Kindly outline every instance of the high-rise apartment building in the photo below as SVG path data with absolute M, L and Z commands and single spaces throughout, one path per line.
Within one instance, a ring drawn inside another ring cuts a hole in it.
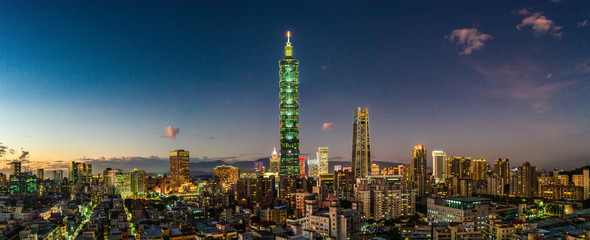
M 538 188 L 537 175 L 536 166 L 531 166 L 529 162 L 524 162 L 522 165 L 518 167 L 517 176 L 517 183 L 516 190 L 517 196 L 528 198 L 535 197 L 537 196 Z
M 328 174 L 328 164 L 329 166 L 328 159 L 328 147 L 319 147 L 317 153 L 316 152 L 318 163 L 319 161 L 319 174 Z
M 584 169 L 583 170 L 583 194 L 582 196 L 584 200 L 589 199 L 590 199 L 590 169 L 586 168 Z
M 380 175 L 380 166 L 377 164 L 373 163 L 371 166 L 371 175 Z
M 73 183 L 77 184 L 88 183 L 91 181 L 92 177 L 92 165 L 73 161 L 69 163 L 68 168 L 69 172 L 69 176 L 68 180 Z
M 11 175 L 10 177 L 16 176 L 20 174 L 21 172 L 21 162 L 19 161 L 14 161 L 10 163 L 11 167 Z
M 186 181 L 190 179 L 190 171 L 189 167 L 190 163 L 190 155 L 189 151 L 187 151 L 180 149 L 182 150 L 174 150 L 169 153 L 170 163 L 170 171 L 171 185 L 173 189 L 179 187 Z
M 42 168 L 38 168 L 37 171 L 37 176 L 38 180 L 44 180 L 45 178 L 44 169 Z
M 471 158 L 467 157 L 452 156 L 447 159 L 446 164 L 446 175 L 447 179 L 455 178 L 455 177 L 459 179 L 471 179 Z
M 360 106 L 354 113 L 353 118 L 352 160 L 352 169 L 355 175 L 355 178 L 362 178 L 366 177 L 369 173 L 371 164 L 370 141 L 369 120 L 369 116 L 368 109 L 361 110 Z
M 279 62 L 280 70 L 280 96 L 280 148 L 280 168 L 279 175 L 295 177 L 300 175 L 299 162 L 299 102 L 298 61 L 293 58 L 292 54 L 293 48 L 290 41 L 290 32 L 287 32 L 288 37 L 285 49 L 285 57 Z
M 472 165 L 472 180 L 477 181 L 482 181 L 486 180 L 486 174 L 489 167 L 489 165 L 486 160 L 481 158 L 478 158 L 473 160 Z
M 446 153 L 442 151 L 436 150 L 432 151 L 433 163 L 433 174 L 436 182 L 444 182 L 446 178 L 445 174 L 446 172 L 445 170 Z
M 411 162 L 410 166 L 411 170 L 410 172 L 412 181 L 414 182 L 414 189 L 416 189 L 416 193 L 419 197 L 427 195 L 427 178 L 426 174 L 427 156 L 427 149 L 422 145 L 417 145 L 412 149 L 411 156 Z
M 509 159 L 505 158 L 504 159 L 500 158 L 499 158 L 495 160 L 494 165 L 494 174 L 498 175 L 503 180 L 504 184 L 508 184 L 510 176 L 510 170 Z
M 279 156 L 276 151 L 276 148 L 274 148 L 270 159 L 270 172 L 277 174 L 279 173 L 279 169 L 280 163 Z

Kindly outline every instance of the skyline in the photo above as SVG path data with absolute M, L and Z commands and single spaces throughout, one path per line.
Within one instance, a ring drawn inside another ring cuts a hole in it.
M 29 152 L 31 161 L 73 161 L 85 156 L 92 159 L 126 156 L 134 157 L 165 156 L 174 149 L 185 149 L 197 158 L 251 160 L 270 156 L 273 147 L 279 147 L 278 116 L 278 79 L 276 61 L 282 58 L 286 30 L 292 31 L 293 56 L 300 61 L 301 147 L 303 156 L 312 156 L 318 146 L 330 147 L 330 160 L 351 161 L 352 117 L 357 106 L 371 111 L 371 160 L 409 163 L 412 146 L 424 144 L 428 150 L 444 150 L 449 157 L 453 155 L 486 159 L 490 164 L 497 158 L 509 158 L 514 166 L 527 161 L 541 169 L 572 168 L 588 162 L 590 139 L 590 80 L 590 51 L 588 47 L 590 8 L 587 3 L 532 1 L 485 6 L 465 1 L 454 5 L 427 6 L 416 4 L 345 4 L 331 12 L 331 4 L 311 3 L 315 9 L 272 2 L 253 15 L 254 4 L 238 3 L 220 11 L 223 4 L 207 3 L 202 7 L 188 3 L 135 5 L 123 2 L 115 9 L 92 3 L 73 3 L 65 7 L 39 2 L 0 3 L 0 113 L 4 118 L 0 127 L 2 145 Z M 285 19 L 276 11 L 287 5 L 293 8 L 293 18 Z M 433 13 L 413 17 L 409 12 L 427 10 Z M 239 18 L 229 19 L 239 11 Z M 322 22 L 323 16 L 334 20 Z

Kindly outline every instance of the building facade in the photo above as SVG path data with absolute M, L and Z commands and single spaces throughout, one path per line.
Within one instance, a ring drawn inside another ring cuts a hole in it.
M 446 174 L 445 168 L 446 154 L 445 152 L 437 150 L 433 151 L 432 150 L 433 166 L 433 174 L 436 182 L 444 182 L 446 178 L 445 174 Z
M 170 163 L 170 170 L 171 184 L 173 189 L 180 187 L 184 182 L 190 179 L 190 170 L 189 166 L 190 162 L 190 155 L 189 151 L 187 151 L 180 149 L 182 150 L 174 150 L 169 153 Z
M 279 96 L 280 100 L 280 165 L 279 176 L 286 176 L 295 177 L 300 175 L 299 162 L 299 100 L 298 61 L 293 58 L 293 48 L 290 41 L 290 32 L 288 32 L 288 37 L 285 49 L 285 57 L 279 61 L 280 72 L 279 70 L 280 81 L 279 84 L 280 88 L 280 92 Z
M 370 139 L 369 124 L 369 116 L 368 109 L 361 110 L 360 106 L 354 113 L 353 118 L 353 128 L 352 151 L 352 169 L 355 175 L 355 178 L 364 178 L 369 174 L 371 163 Z
M 316 155 L 317 159 L 319 163 L 319 174 L 328 174 L 328 164 L 329 166 L 328 159 L 328 147 L 319 147 L 317 152 Z

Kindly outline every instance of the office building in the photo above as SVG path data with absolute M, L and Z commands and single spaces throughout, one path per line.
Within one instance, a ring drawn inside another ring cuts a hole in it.
M 488 216 L 495 213 L 495 206 L 491 204 L 491 200 L 473 197 L 459 197 L 443 198 L 429 197 L 427 200 L 427 219 L 436 223 L 445 222 L 473 222 L 477 231 L 482 231 L 484 227 L 484 223 L 488 220 Z
M 427 180 L 427 176 L 426 172 L 427 168 L 427 149 L 422 145 L 415 145 L 411 152 L 411 161 L 410 168 L 411 168 L 410 172 L 411 178 L 414 184 L 414 189 L 416 189 L 416 194 L 420 197 L 428 195 Z
M 356 181 L 354 177 L 354 173 L 350 171 L 344 171 L 340 170 L 335 172 L 334 173 L 334 190 L 336 197 L 337 197 L 344 200 L 348 200 L 352 199 L 353 195 L 354 185 Z
M 334 165 L 334 172 L 338 172 L 338 171 L 342 170 L 342 165 Z
M 279 156 L 276 151 L 276 148 L 274 148 L 270 159 L 270 172 L 278 174 L 279 172 L 280 161 Z
M 288 37 L 285 49 L 285 57 L 279 62 L 280 70 L 280 95 L 280 167 L 279 176 L 295 177 L 300 175 L 299 164 L 299 156 L 300 152 L 299 145 L 299 100 L 298 61 L 293 58 L 293 48 L 290 41 L 290 32 L 288 32 Z
M 220 179 L 220 181 L 224 187 L 229 187 L 229 185 L 237 183 L 239 179 L 240 174 L 238 168 L 231 166 L 221 165 L 223 166 L 218 166 L 214 168 L 214 177 L 216 177 Z
M 373 163 L 371 166 L 371 175 L 380 175 L 380 168 L 378 164 Z
M 353 118 L 353 127 L 352 150 L 352 169 L 355 175 L 355 178 L 364 178 L 369 174 L 371 163 L 370 139 L 369 124 L 369 116 L 368 109 L 361 110 L 360 106 L 354 113 Z
M 68 180 L 73 183 L 75 184 L 79 184 L 90 183 L 90 182 L 92 178 L 92 165 L 73 161 L 69 163 L 68 168 L 69 172 L 69 176 Z
M 266 172 L 263 162 L 254 162 L 254 170 L 259 173 L 264 173 Z
M 305 158 L 299 158 L 299 162 L 300 176 L 302 177 L 306 177 L 306 162 L 307 162 Z
M 486 180 L 486 176 L 489 166 L 489 165 L 486 160 L 481 158 L 477 158 L 472 161 L 472 180 L 477 181 L 484 181 Z
M 171 185 L 173 190 L 175 190 L 183 184 L 190 179 L 190 167 L 189 169 L 190 161 L 190 155 L 189 151 L 181 149 L 179 150 L 169 151 L 170 165 L 170 171 Z
M 310 177 L 317 178 L 319 175 L 319 167 L 318 160 L 313 158 L 308 158 L 308 164 L 307 162 L 308 168 L 308 172 L 307 176 Z
M 446 178 L 445 174 L 446 172 L 445 170 L 446 166 L 445 162 L 446 160 L 446 153 L 442 151 L 437 150 L 433 151 L 432 150 L 433 166 L 433 174 L 436 182 L 444 182 Z
M 317 159 L 319 163 L 319 174 L 328 174 L 328 164 L 329 166 L 328 159 L 328 147 L 319 147 L 317 152 L 316 155 Z

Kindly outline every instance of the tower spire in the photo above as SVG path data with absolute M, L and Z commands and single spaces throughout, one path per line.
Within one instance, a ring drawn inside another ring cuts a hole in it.
M 289 46 L 291 46 L 290 38 L 291 34 L 290 31 L 287 31 L 287 41 L 286 45 Z
M 290 31 L 287 31 L 287 40 L 285 48 L 285 57 L 293 58 L 292 57 L 292 51 L 293 47 L 291 45 L 290 39 L 291 35 Z

